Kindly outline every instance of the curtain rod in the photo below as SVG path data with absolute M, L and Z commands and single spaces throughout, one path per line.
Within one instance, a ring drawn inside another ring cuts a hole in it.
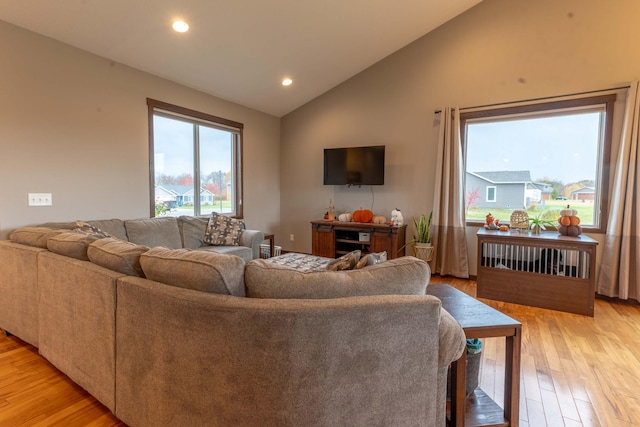
M 484 108 L 501 106 L 505 106 L 518 103 L 540 101 L 553 99 L 574 96 L 591 94 L 630 88 L 630 85 L 623 86 L 605 89 L 588 91 L 584 92 L 580 92 L 569 94 L 554 96 L 550 96 L 517 101 L 489 104 L 470 107 L 465 107 L 457 109 L 460 111 L 480 108 Z M 442 110 L 435 110 L 434 113 L 438 114 L 442 112 Z

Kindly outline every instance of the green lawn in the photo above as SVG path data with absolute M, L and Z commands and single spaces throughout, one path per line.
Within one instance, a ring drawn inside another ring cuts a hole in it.
M 564 208 L 569 204 L 573 208 L 577 210 L 577 216 L 581 219 L 581 224 L 588 225 L 593 224 L 593 202 L 577 202 L 573 205 L 570 200 L 547 200 L 543 209 L 540 205 L 534 209 L 527 209 L 528 217 L 535 217 L 541 213 L 543 218 L 556 222 L 560 215 L 559 211 Z M 484 222 L 486 215 L 490 212 L 497 219 L 504 223 L 508 223 L 513 209 L 504 209 L 498 208 L 489 210 L 485 208 L 470 208 L 467 213 L 466 220 L 471 221 L 480 220 Z

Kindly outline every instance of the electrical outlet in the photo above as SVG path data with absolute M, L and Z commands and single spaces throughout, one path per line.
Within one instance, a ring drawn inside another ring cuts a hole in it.
M 28 193 L 28 206 L 52 206 L 52 193 Z
M 290 241 L 294 241 L 294 234 L 290 234 Z

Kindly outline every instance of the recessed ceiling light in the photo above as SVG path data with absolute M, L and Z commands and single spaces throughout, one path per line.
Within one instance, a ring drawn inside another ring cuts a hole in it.
M 181 20 L 177 20 L 173 22 L 172 27 L 176 32 L 184 33 L 185 32 L 189 30 L 189 25 L 185 22 Z
M 282 85 L 285 86 L 289 86 L 293 83 L 292 79 L 288 78 L 286 78 L 282 80 Z

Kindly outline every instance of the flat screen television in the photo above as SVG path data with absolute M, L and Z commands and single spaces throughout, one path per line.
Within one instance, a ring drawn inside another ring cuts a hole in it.
M 324 149 L 324 185 L 384 185 L 385 150 L 385 146 L 369 146 L 367 147 L 353 147 Z

